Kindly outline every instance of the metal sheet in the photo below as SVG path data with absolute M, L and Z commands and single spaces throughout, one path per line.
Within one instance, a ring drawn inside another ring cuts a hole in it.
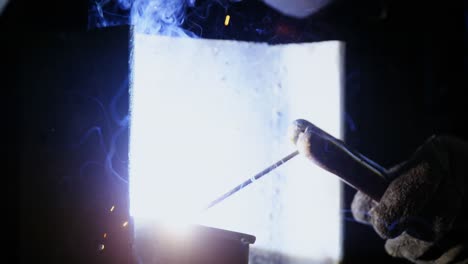
M 341 75 L 342 45 L 338 42 L 329 42 L 272 46 L 260 43 L 134 35 L 132 107 L 130 154 L 130 182 L 131 212 L 138 226 L 138 220 L 155 218 L 176 223 L 191 222 L 256 235 L 257 243 L 253 246 L 311 259 L 340 258 L 340 189 L 338 179 L 303 159 L 292 161 L 269 177 L 258 182 L 203 214 L 197 214 L 200 207 L 241 181 L 249 177 L 294 149 L 286 136 L 288 124 L 296 118 L 308 119 L 334 136 L 341 137 Z

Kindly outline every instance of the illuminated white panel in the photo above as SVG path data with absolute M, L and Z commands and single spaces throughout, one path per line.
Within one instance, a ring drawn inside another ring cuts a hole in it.
M 134 35 L 133 84 L 131 97 L 130 196 L 131 214 L 137 225 L 140 219 L 157 219 L 162 221 L 196 223 L 252 234 L 257 237 L 256 247 L 310 260 L 339 259 L 341 239 L 340 210 L 340 187 L 338 179 L 307 161 L 302 157 L 296 158 L 208 211 L 199 214 L 199 209 L 218 196 L 294 150 L 294 146 L 287 140 L 287 127 L 294 119 L 301 118 L 309 120 L 336 137 L 341 137 L 341 44 L 337 42 L 269 46 L 265 44 L 230 41 L 209 40 L 140 35 Z

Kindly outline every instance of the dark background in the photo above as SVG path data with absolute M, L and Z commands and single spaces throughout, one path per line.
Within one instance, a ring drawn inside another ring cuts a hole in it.
M 120 226 L 127 220 L 128 198 L 126 185 L 108 170 L 110 143 L 115 140 L 117 148 L 110 161 L 118 174 L 126 179 L 127 132 L 120 121 L 128 110 L 128 93 L 118 93 L 128 87 L 129 34 L 125 10 L 114 7 L 108 15 L 113 19 L 112 27 L 94 28 L 92 3 L 85 1 L 12 1 L 0 19 L 3 87 L 6 94 L 3 106 L 6 119 L 3 129 L 6 134 L 6 180 L 4 229 L 10 234 L 8 254 L 24 263 L 128 263 L 131 258 L 131 229 Z M 388 167 L 405 159 L 431 134 L 450 134 L 468 139 L 468 121 L 464 91 L 467 86 L 468 1 L 451 1 L 435 3 L 424 1 L 338 1 L 312 18 L 297 20 L 285 17 L 254 0 L 228 6 L 211 1 L 202 1 L 189 10 L 183 27 L 204 38 L 231 39 L 268 42 L 272 44 L 329 40 L 342 40 L 346 42 L 345 67 L 345 141 L 372 159 Z M 344 211 L 344 263 L 401 263 L 385 255 L 382 241 L 371 228 L 349 221 L 350 215 Z M 347 210 L 355 190 L 344 186 L 343 209 Z M 223 25 L 225 14 L 232 15 L 229 28 Z M 97 250 L 101 243 L 106 245 L 104 251 Z M 112 205 L 116 205 L 114 212 L 108 211 Z M 103 233 L 109 233 L 105 240 Z

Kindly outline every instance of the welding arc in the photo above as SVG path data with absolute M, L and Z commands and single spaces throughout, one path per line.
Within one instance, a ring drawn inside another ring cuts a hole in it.
M 267 174 L 280 166 L 291 159 L 299 154 L 300 153 L 296 150 L 270 166 L 266 168 L 252 177 L 235 187 L 218 198 L 209 203 L 204 209 L 205 210 L 206 210 L 221 202 L 222 201 L 231 196 L 239 191 Z

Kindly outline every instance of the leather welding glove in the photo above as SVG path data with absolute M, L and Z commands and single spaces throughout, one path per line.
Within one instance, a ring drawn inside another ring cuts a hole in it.
M 386 239 L 385 250 L 392 256 L 409 260 L 415 263 L 468 263 L 468 202 L 467 198 L 468 190 L 468 176 L 464 168 L 468 163 L 468 143 L 452 137 L 437 137 L 433 136 L 420 147 L 407 162 L 397 166 L 390 170 L 390 177 L 392 181 L 379 202 L 374 201 L 361 191 L 356 193 L 352 202 L 351 207 L 354 218 L 361 223 L 369 223 L 382 238 Z
M 468 143 L 452 137 L 437 137 L 433 136 L 426 141 L 413 155 L 409 160 L 389 170 L 390 184 L 378 203 L 362 192 L 357 192 L 351 205 L 352 214 L 358 222 L 372 225 L 375 230 L 382 238 L 386 239 L 385 250 L 392 256 L 409 260 L 415 263 L 468 263 L 468 176 L 464 169 L 468 162 Z M 296 120 L 291 127 L 290 136 L 302 154 L 313 160 L 313 154 L 307 148 L 310 144 L 308 133 L 303 133 L 307 128 L 308 122 L 304 120 Z

